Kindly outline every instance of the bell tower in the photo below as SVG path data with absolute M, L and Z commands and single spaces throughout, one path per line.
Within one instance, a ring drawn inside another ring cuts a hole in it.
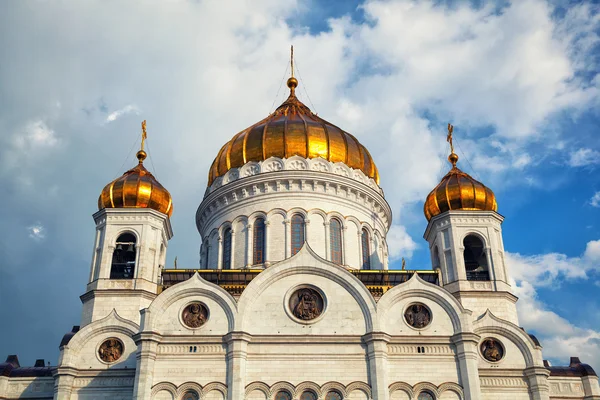
M 173 235 L 170 220 L 173 208 L 170 194 L 142 164 L 147 155 L 143 148 L 146 138 L 146 121 L 142 125 L 142 134 L 141 149 L 137 152 L 138 164 L 104 187 L 98 201 L 99 211 L 93 215 L 96 226 L 96 234 L 88 284 L 85 293 L 80 297 L 83 303 L 82 326 L 108 315 L 114 309 L 123 317 L 139 323 L 139 310 L 148 306 L 158 293 L 160 281 L 160 271 L 165 263 L 168 242 Z
M 517 324 L 516 302 L 517 298 L 512 294 L 509 276 L 505 261 L 501 224 L 504 218 L 497 211 L 497 202 L 492 190 L 462 171 L 457 166 L 458 156 L 454 151 L 452 134 L 453 126 L 448 124 L 448 140 L 451 152 L 448 158 L 453 167 L 429 194 L 424 204 L 424 213 L 429 222 L 425 232 L 424 237 L 429 243 L 431 257 L 433 268 L 441 270 L 442 286 L 460 300 L 466 308 L 474 310 L 477 315 L 482 315 L 488 308 L 496 315 Z

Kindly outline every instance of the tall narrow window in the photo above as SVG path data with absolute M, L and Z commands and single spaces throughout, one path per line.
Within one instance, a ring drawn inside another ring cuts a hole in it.
M 305 241 L 305 224 L 304 217 L 300 214 L 294 214 L 291 219 L 291 254 L 294 255 L 301 249 Z
M 489 274 L 486 254 L 483 243 L 477 236 L 469 235 L 463 240 L 464 248 L 464 260 L 467 278 L 467 280 L 480 281 L 485 281 L 489 280 Z
M 114 249 L 111 266 L 110 279 L 131 279 L 134 277 L 136 257 L 136 239 L 134 235 L 130 233 L 124 233 L 117 238 L 115 250 Z
M 232 244 L 232 228 L 226 228 L 224 232 L 223 239 L 223 254 L 222 269 L 231 269 Z
M 371 268 L 370 257 L 370 240 L 368 231 L 364 228 L 363 227 L 361 237 L 362 259 L 362 269 L 366 269 L 367 270 Z
M 341 224 L 339 220 L 334 218 L 330 220 L 330 244 L 331 262 L 338 264 L 343 264 L 342 249 L 342 237 Z
M 265 257 L 265 220 L 262 218 L 257 218 L 254 223 L 253 234 L 253 265 L 265 263 L 264 255 Z
M 204 247 L 204 269 L 208 269 L 209 268 L 208 263 L 209 265 L 209 244 L 208 240 L 206 240 L 203 247 Z

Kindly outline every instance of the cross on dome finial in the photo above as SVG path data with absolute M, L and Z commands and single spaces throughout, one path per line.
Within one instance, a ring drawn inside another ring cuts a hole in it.
M 453 168 L 456 168 L 456 164 L 458 160 L 458 155 L 454 153 L 453 138 L 453 128 L 454 128 L 452 124 L 448 123 L 447 131 L 448 129 L 447 137 L 447 141 L 450 145 L 451 154 L 448 157 L 449 162 L 453 164 Z
M 290 66 L 291 64 L 291 76 L 287 81 L 287 85 L 289 89 L 290 87 L 290 95 L 294 95 L 295 93 L 295 89 L 298 85 L 298 81 L 294 76 L 294 61 L 293 44 L 291 47 Z
M 138 159 L 141 165 L 147 156 L 147 154 L 144 150 L 144 147 L 145 141 L 147 138 L 146 124 L 146 120 L 144 120 L 141 124 L 142 128 L 141 139 L 141 148 L 137 153 L 136 155 Z

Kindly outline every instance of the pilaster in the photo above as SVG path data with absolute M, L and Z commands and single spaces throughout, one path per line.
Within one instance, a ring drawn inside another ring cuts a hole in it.
M 133 396 L 133 400 L 143 400 L 151 398 L 151 392 L 153 384 L 154 366 L 158 350 L 158 346 L 162 338 L 161 335 L 154 332 L 142 332 L 133 336 L 133 338 L 138 348 L 136 355 L 136 371 Z
M 227 347 L 227 353 L 226 357 L 227 367 L 227 376 L 228 400 L 237 400 L 245 398 L 246 376 L 247 352 L 247 347 L 252 338 L 250 334 L 243 332 L 231 332 L 224 337 L 224 342 Z
M 372 399 L 383 400 L 389 400 L 388 365 L 387 345 L 390 340 L 390 336 L 382 332 L 372 332 L 363 336 L 363 341 L 367 347 L 367 357 L 369 365 L 369 377 L 372 394 Z
M 473 333 L 458 333 L 451 337 L 452 342 L 455 344 L 457 353 L 456 355 L 460 366 L 460 372 L 459 379 L 464 391 L 465 400 L 479 400 L 481 397 L 481 392 L 478 366 L 479 356 L 477 347 L 479 342 L 480 337 Z
M 533 366 L 525 369 L 524 374 L 528 382 L 529 388 L 529 392 L 532 400 L 549 400 L 549 389 L 548 378 L 550 374 L 549 370 L 543 367 L 537 366 Z
M 70 400 L 71 398 L 72 391 L 75 377 L 77 376 L 77 370 L 71 367 L 58 367 L 53 374 L 55 379 L 54 388 L 54 400 Z

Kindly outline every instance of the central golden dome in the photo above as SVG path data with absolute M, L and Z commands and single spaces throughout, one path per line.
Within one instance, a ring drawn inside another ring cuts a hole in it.
M 366 175 L 379 183 L 379 175 L 374 162 L 368 151 L 355 137 L 332 124 L 320 118 L 298 99 L 295 94 L 295 88 L 299 82 L 292 76 L 288 81 L 290 92 L 288 99 L 282 104 L 269 116 L 237 134 L 221 148 L 210 169 L 208 182 L 210 186 L 215 179 L 227 173 L 230 169 L 241 167 L 251 161 L 260 162 L 272 157 L 287 158 L 297 155 L 308 159 L 320 157 L 332 162 L 342 162 L 353 169 L 359 169 Z

